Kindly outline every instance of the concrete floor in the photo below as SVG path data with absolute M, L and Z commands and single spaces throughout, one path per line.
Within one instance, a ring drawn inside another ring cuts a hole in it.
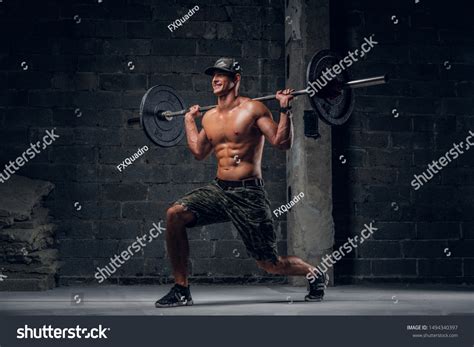
M 23 315 L 467 315 L 474 315 L 474 287 L 437 285 L 384 286 L 378 285 L 365 286 L 355 285 L 333 287 L 328 289 L 324 301 L 320 303 L 305 303 L 303 299 L 307 288 L 286 285 L 266 286 L 252 286 L 192 285 L 192 293 L 195 305 L 187 307 L 160 309 L 154 308 L 154 302 L 168 291 L 170 285 L 164 286 L 106 286 L 84 287 L 63 287 L 44 292 L 0 292 L 0 311 Z

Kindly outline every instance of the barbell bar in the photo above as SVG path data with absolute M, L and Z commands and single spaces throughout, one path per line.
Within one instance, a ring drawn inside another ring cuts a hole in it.
M 383 84 L 388 82 L 388 74 L 379 76 L 366 78 L 362 79 L 354 80 L 344 83 L 341 87 L 342 90 L 348 88 L 353 89 L 366 87 L 378 85 Z M 182 110 L 171 112 L 173 111 L 164 111 L 156 115 L 159 117 L 163 117 L 168 120 L 173 117 L 178 116 L 184 116 L 190 109 L 182 109 Z M 309 86 L 305 89 L 297 90 L 291 93 L 293 96 L 306 95 L 311 94 L 311 89 Z M 267 101 L 271 100 L 276 99 L 276 94 L 269 95 L 255 98 L 251 100 L 258 101 Z M 199 112 L 204 112 L 216 107 L 218 105 L 210 105 L 208 106 L 203 106 L 199 108 Z M 139 122 L 141 118 L 138 117 L 127 120 L 129 124 Z
M 341 65 L 343 60 L 335 53 L 329 50 L 320 50 L 312 57 L 307 67 L 306 78 L 307 88 L 291 92 L 293 96 L 307 95 L 314 110 L 321 120 L 330 125 L 340 125 L 345 123 L 351 116 L 355 101 L 354 89 L 373 86 L 388 83 L 388 75 L 383 75 L 361 79 L 352 80 L 347 69 Z M 170 147 L 179 143 L 184 135 L 184 116 L 189 109 L 175 89 L 169 86 L 158 85 L 149 89 L 142 98 L 139 118 L 132 118 L 128 120 L 129 125 L 139 120 L 147 136 L 155 143 L 163 147 Z M 341 67 L 340 71 L 329 81 L 325 73 L 337 65 Z M 276 99 L 276 93 L 252 99 L 258 101 L 266 101 Z M 217 105 L 201 106 L 199 111 L 204 112 L 216 107 Z M 311 91 L 314 85 L 321 87 L 319 91 Z M 322 78 L 323 74 L 326 78 L 326 84 L 322 86 L 323 82 Z
M 341 89 L 349 88 L 353 89 L 360 88 L 382 84 L 386 83 L 388 80 L 388 75 L 382 75 L 380 76 L 372 77 L 363 79 L 355 80 L 347 82 L 341 86 Z M 188 109 L 184 110 L 178 111 L 173 112 L 169 111 L 162 112 L 162 116 L 166 117 L 183 116 L 188 112 Z M 308 87 L 305 89 L 297 90 L 291 93 L 293 96 L 306 95 L 311 94 L 310 87 Z M 275 94 L 254 98 L 251 100 L 258 101 L 266 101 L 276 99 L 276 94 Z M 200 112 L 206 111 L 216 107 L 217 105 L 208 106 L 200 107 Z
M 386 83 L 388 80 L 388 75 L 380 75 L 382 76 L 371 77 L 363 79 L 355 80 L 347 82 L 341 86 L 341 89 L 349 88 L 353 89 L 360 88 L 382 84 Z M 166 118 L 167 117 L 184 116 L 190 109 L 183 109 L 185 110 L 175 111 L 176 112 L 166 111 L 162 112 L 162 116 Z M 310 87 L 295 91 L 291 93 L 293 96 L 306 95 L 311 94 Z M 267 101 L 271 100 L 276 99 L 276 94 L 269 95 L 255 98 L 251 100 L 258 101 Z M 204 106 L 199 108 L 199 112 L 204 112 L 216 107 L 218 105 L 211 105 L 209 106 Z

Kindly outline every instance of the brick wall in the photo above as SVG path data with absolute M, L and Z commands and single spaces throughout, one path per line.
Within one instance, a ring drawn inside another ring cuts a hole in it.
M 168 202 L 214 178 L 215 160 L 195 162 L 184 146 L 185 142 L 170 150 L 154 147 L 139 128 L 126 126 L 126 119 L 136 116 L 141 97 L 148 88 L 157 84 L 170 84 L 190 103 L 211 104 L 214 100 L 201 70 L 223 54 L 238 57 L 244 69 L 243 92 L 250 96 L 271 93 L 284 85 L 284 26 L 283 3 L 279 1 L 154 1 L 150 0 L 78 1 L 4 1 L 0 5 L 0 165 L 13 160 L 48 129 L 55 127 L 60 138 L 20 170 L 19 174 L 51 181 L 57 186 L 46 202 L 59 227 L 58 236 L 63 264 L 60 275 L 61 282 L 92 280 L 95 268 L 107 264 L 108 258 L 128 247 L 136 236 L 146 233 L 153 223 L 163 218 Z M 418 3 L 363 1 L 333 1 L 331 18 L 332 48 L 342 53 L 359 47 L 364 37 L 373 34 L 380 45 L 350 68 L 354 78 L 389 73 L 391 84 L 356 91 L 356 108 L 349 124 L 333 129 L 334 210 L 337 247 L 350 236 L 358 235 L 364 224 L 374 220 L 378 229 L 372 238 L 336 265 L 336 282 L 371 281 L 411 281 L 472 282 L 474 277 L 473 155 L 469 152 L 459 157 L 416 192 L 410 184 L 414 174 L 421 174 L 432 160 L 437 159 L 474 129 L 472 97 L 474 74 L 472 26 L 467 12 L 422 1 Z M 189 230 L 192 275 L 198 281 L 265 281 L 282 279 L 264 275 L 246 255 L 242 243 L 230 223 Z M 126 264 L 113 277 L 113 282 L 128 283 L 166 281 L 170 272 L 163 241 L 161 237 Z M 273 208 L 285 201 L 285 154 L 267 147 L 264 156 L 264 174 Z M 115 166 L 145 144 L 151 149 L 121 174 Z M 197 4 L 201 9 L 172 34 L 166 27 Z M 286 223 L 283 215 L 276 223 L 282 254 L 286 249 Z M 339 155 L 344 155 L 347 161 L 342 165 Z M 82 206 L 79 211 L 73 206 L 76 201 Z
M 137 115 L 141 97 L 148 88 L 157 84 L 171 84 L 188 103 L 210 104 L 215 102 L 209 87 L 209 79 L 201 72 L 220 56 L 233 56 L 239 59 L 244 70 L 242 92 L 252 97 L 273 92 L 284 85 L 284 33 L 283 3 L 279 1 L 126 1 L 32 1 L 3 1 L 0 5 L 0 125 L 0 160 L 2 165 L 18 156 L 47 129 L 56 128 L 60 138 L 20 170 L 19 174 L 52 181 L 57 187 L 46 202 L 59 227 L 58 235 L 62 265 L 60 276 L 61 283 L 92 280 L 97 266 L 105 267 L 110 257 L 126 249 L 136 236 L 144 234 L 152 227 L 152 223 L 164 218 L 168 203 L 190 190 L 207 182 L 215 176 L 215 160 L 195 161 L 185 147 L 185 141 L 170 149 L 159 148 L 152 144 L 138 127 L 127 127 L 126 120 Z M 200 281 L 246 280 L 251 281 L 281 280 L 281 278 L 264 275 L 246 255 L 242 243 L 231 223 L 190 229 L 191 273 Z M 140 254 L 135 255 L 113 275 L 112 282 L 139 283 L 166 281 L 170 273 L 170 266 L 166 257 L 164 239 L 160 236 Z M 264 153 L 263 170 L 272 204 L 275 208 L 285 202 L 285 153 L 267 147 Z M 145 145 L 151 149 L 121 173 L 116 169 L 116 165 Z M 172 34 L 166 27 L 197 4 L 201 8 L 183 25 Z M 286 225 L 283 217 L 276 224 L 282 254 L 286 249 Z M 81 205 L 80 211 L 73 206 L 77 202 Z
M 364 59 L 355 63 L 351 69 L 353 77 L 359 78 L 388 73 L 392 76 L 390 84 L 356 91 L 356 107 L 349 125 L 333 129 L 334 214 L 335 218 L 337 246 L 346 241 L 347 237 L 360 234 L 364 224 L 374 220 L 377 228 L 373 237 L 336 265 L 337 282 L 372 281 L 399 281 L 474 282 L 474 216 L 472 207 L 474 198 L 474 151 L 467 152 L 452 162 L 426 184 L 415 191 L 410 183 L 414 174 L 421 174 L 432 160 L 437 159 L 452 147 L 454 142 L 465 141 L 469 129 L 474 131 L 474 101 L 472 95 L 474 83 L 474 44 L 472 20 L 457 7 L 425 1 L 384 2 L 362 1 L 332 1 L 332 36 L 333 48 L 343 54 L 360 46 L 364 38 L 374 34 L 379 44 Z M 347 161 L 344 165 L 338 158 L 343 154 Z

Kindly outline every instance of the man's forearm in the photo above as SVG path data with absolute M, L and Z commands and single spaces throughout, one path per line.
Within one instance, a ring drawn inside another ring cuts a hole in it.
M 293 136 L 293 125 L 291 117 L 286 113 L 280 113 L 280 118 L 276 135 L 275 140 L 275 144 L 278 148 L 283 149 L 287 149 L 291 148 L 292 144 Z
M 197 156 L 199 155 L 198 136 L 198 131 L 196 123 L 194 118 L 185 116 L 185 126 L 188 145 L 189 148 L 193 154 L 193 155 Z

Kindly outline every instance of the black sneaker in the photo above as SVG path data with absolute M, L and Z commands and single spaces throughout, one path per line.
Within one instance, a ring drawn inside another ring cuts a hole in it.
M 167 294 L 155 303 L 156 308 L 170 307 L 185 306 L 189 306 L 193 305 L 193 301 L 190 292 L 190 287 L 185 287 L 178 284 L 175 284 L 171 289 L 168 294 Z
M 308 295 L 305 296 L 305 301 L 315 302 L 319 302 L 323 300 L 324 295 L 324 291 L 326 288 L 326 281 L 329 279 L 325 273 L 324 276 L 318 276 L 313 283 L 309 282 L 309 291 Z

